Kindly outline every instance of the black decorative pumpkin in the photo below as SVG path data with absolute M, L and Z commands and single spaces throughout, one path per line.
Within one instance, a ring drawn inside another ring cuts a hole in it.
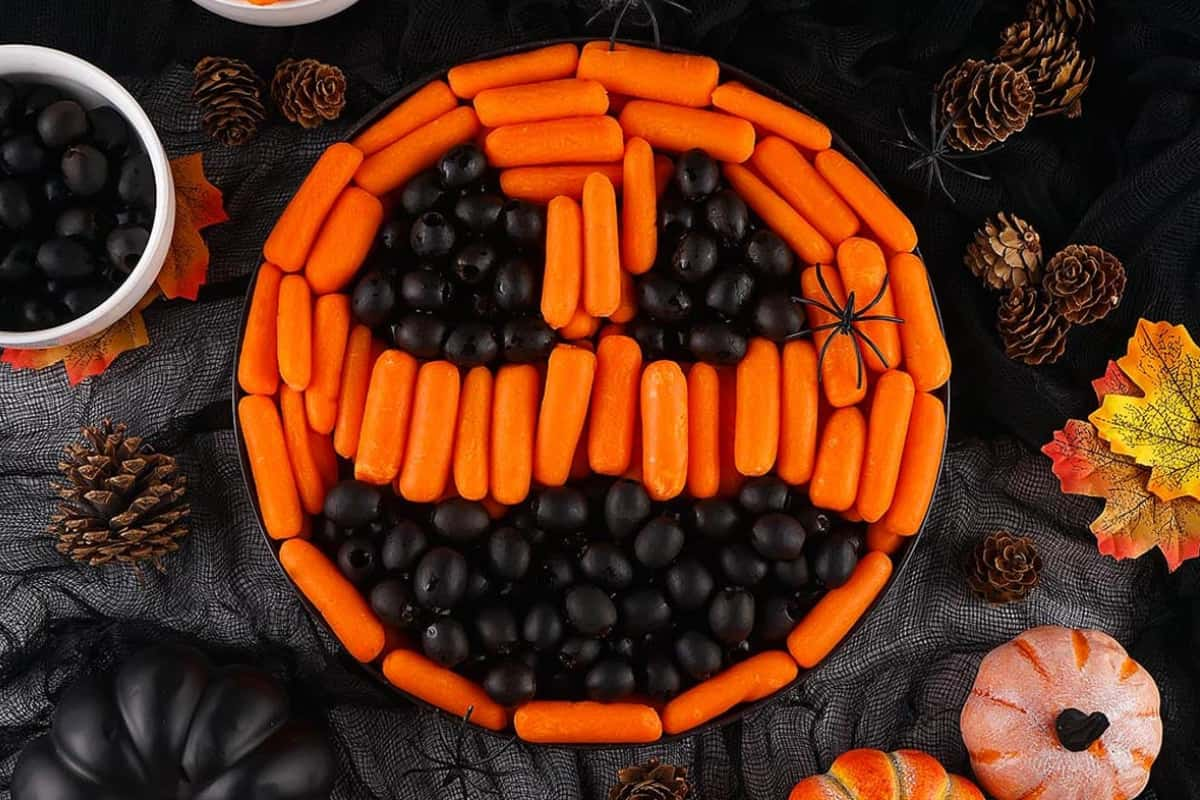
M 86 679 L 69 688 L 54 711 L 51 732 L 29 744 L 18 758 L 11 786 L 13 800 L 321 800 L 331 793 L 335 770 L 334 756 L 327 742 L 312 725 L 290 719 L 289 701 L 282 685 L 270 675 L 247 667 L 214 668 L 202 654 L 191 648 L 155 646 L 122 663 L 112 679 Z

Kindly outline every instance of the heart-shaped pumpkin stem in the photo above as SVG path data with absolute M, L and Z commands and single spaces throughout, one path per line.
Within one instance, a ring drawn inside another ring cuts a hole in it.
M 1109 727 L 1110 723 L 1106 715 L 1099 711 L 1088 714 L 1074 708 L 1067 708 L 1058 715 L 1055 722 L 1055 729 L 1060 743 L 1067 749 L 1073 752 L 1080 752 L 1088 749 L 1094 742 L 1100 738 Z

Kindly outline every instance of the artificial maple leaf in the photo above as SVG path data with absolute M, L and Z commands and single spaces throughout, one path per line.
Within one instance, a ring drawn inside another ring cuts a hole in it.
M 200 233 L 203 229 L 229 219 L 223 205 L 222 193 L 208 181 L 203 169 L 202 154 L 195 153 L 172 160 L 171 165 L 175 185 L 176 213 L 171 247 L 158 278 L 157 284 L 165 297 L 196 300 L 200 286 L 205 283 L 210 259 L 208 247 Z
M 1131 457 L 1113 452 L 1091 423 L 1069 419 L 1066 424 L 1041 451 L 1053 461 L 1052 471 L 1060 479 L 1061 491 L 1106 499 L 1104 510 L 1090 526 L 1097 539 L 1099 551 L 1118 559 L 1137 558 L 1157 546 L 1164 555 L 1169 569 L 1173 571 L 1185 560 L 1200 555 L 1200 502 L 1187 496 L 1166 502 L 1147 489 L 1151 470 L 1138 464 Z
M 1137 463 L 1151 468 L 1147 489 L 1166 501 L 1182 497 L 1200 498 L 1200 351 L 1184 327 L 1141 320 L 1126 354 L 1117 361 L 1119 367 L 1145 395 L 1140 397 L 1112 394 L 1105 395 L 1101 408 L 1088 417 L 1115 453 L 1132 456 Z
M 1093 380 L 1091 384 L 1099 402 L 1103 403 L 1106 396 L 1110 394 L 1138 397 L 1144 396 L 1141 390 L 1133 383 L 1116 362 L 1109 360 L 1105 374 L 1100 378 Z

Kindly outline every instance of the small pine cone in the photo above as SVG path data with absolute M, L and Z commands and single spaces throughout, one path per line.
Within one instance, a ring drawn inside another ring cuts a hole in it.
M 1043 286 L 1058 312 L 1071 323 L 1085 325 L 1102 319 L 1120 303 L 1127 283 L 1126 272 L 1118 257 L 1099 247 L 1091 245 L 1069 245 L 1054 256 L 1047 265 Z
M 988 218 L 968 246 L 963 261 L 974 275 L 996 290 L 1009 290 L 1017 286 L 1036 285 L 1041 281 L 1042 267 L 1042 251 L 1039 234 L 1029 223 L 1012 213 L 1000 212 L 993 217 Z
M 1056 29 L 1075 36 L 1085 33 L 1095 21 L 1095 13 L 1094 0 L 1028 0 L 1025 17 L 1031 20 L 1045 21 L 1053 25 Z
M 1009 26 L 1002 34 L 1002 43 L 997 52 L 997 59 L 1027 74 L 1035 95 L 1034 116 L 1064 114 L 1071 119 L 1081 114 L 1081 96 L 1087 88 L 1093 71 L 1094 59 L 1084 56 L 1079 47 L 1076 37 L 1057 28 L 1050 22 L 1027 20 Z
M 1037 585 L 1042 567 L 1041 558 L 1032 539 L 1001 531 L 988 536 L 976 545 L 967 563 L 968 583 L 971 590 L 991 603 L 1001 604 L 1023 599 Z
M 1032 365 L 1055 363 L 1065 351 L 1067 333 L 1072 325 L 1059 314 L 1041 289 L 1029 285 L 1013 288 L 999 306 L 997 325 L 1008 358 Z
M 686 780 L 687 774 L 686 768 L 663 764 L 656 758 L 651 758 L 646 764 L 627 767 L 618 772 L 618 781 L 609 791 L 608 800 L 684 800 L 688 795 L 690 788 Z
M 337 119 L 345 107 L 346 79 L 341 69 L 310 58 L 301 60 L 288 59 L 278 65 L 272 81 L 271 96 L 285 118 L 307 129 L 318 127 L 325 122 Z
M 1024 129 L 1032 115 L 1035 97 L 1028 76 L 1006 64 L 970 59 L 947 71 L 936 88 L 941 124 L 951 126 L 949 141 L 956 150 L 982 151 Z
M 204 57 L 194 67 L 195 83 L 192 98 L 201 109 L 204 128 L 211 137 L 228 146 L 244 145 L 253 139 L 266 115 L 263 99 L 263 82 L 248 64 L 237 59 L 218 57 Z

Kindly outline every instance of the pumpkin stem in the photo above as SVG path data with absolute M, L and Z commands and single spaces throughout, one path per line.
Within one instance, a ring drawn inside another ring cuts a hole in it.
M 1055 729 L 1060 742 L 1068 751 L 1079 752 L 1086 750 L 1103 735 L 1110 725 L 1108 718 L 1101 712 L 1086 713 L 1074 708 L 1067 708 L 1058 715 L 1055 722 Z

